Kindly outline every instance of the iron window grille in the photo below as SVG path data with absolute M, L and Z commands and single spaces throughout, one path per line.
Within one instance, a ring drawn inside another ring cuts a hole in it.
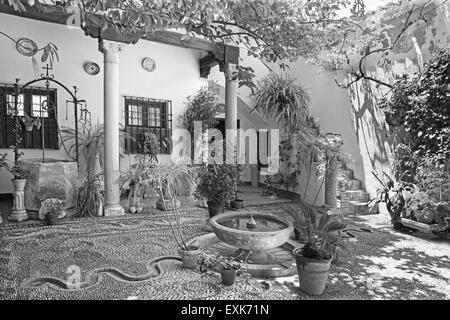
M 46 149 L 59 149 L 57 114 L 57 89 L 50 89 L 47 96 L 47 88 L 30 86 L 18 95 L 18 111 L 19 121 L 22 125 L 19 128 L 19 134 L 22 138 L 18 146 L 19 148 L 28 149 L 42 149 L 42 123 L 40 128 L 33 126 L 32 131 L 26 131 L 22 121 L 26 113 L 29 116 L 41 119 L 41 112 L 44 119 L 43 123 L 44 135 L 44 144 Z M 14 107 L 15 101 L 14 90 L 14 86 L 10 84 L 0 84 L 0 148 L 10 148 L 15 144 L 14 125 Z M 46 101 L 50 101 L 51 108 L 47 111 L 41 108 L 41 104 L 47 105 Z
M 125 141 L 125 148 L 127 153 L 131 154 L 142 153 L 143 144 L 145 137 L 145 133 L 151 132 L 156 135 L 160 143 L 160 154 L 170 154 L 171 150 L 172 120 L 172 102 L 168 100 L 151 99 L 149 98 L 124 96 L 124 106 L 125 130 L 134 140 L 129 139 Z

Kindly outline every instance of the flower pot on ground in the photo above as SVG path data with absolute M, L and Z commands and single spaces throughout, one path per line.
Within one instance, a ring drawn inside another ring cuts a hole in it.
M 201 272 L 211 271 L 218 272 L 221 274 L 222 283 L 225 285 L 230 286 L 234 284 L 237 275 L 237 271 L 241 269 L 241 265 L 234 257 L 230 257 L 224 256 L 216 252 L 208 250 L 204 250 L 201 254 L 199 260 L 199 267 Z
M 180 256 L 182 260 L 182 265 L 184 268 L 193 269 L 197 269 L 197 268 L 199 264 L 199 259 L 201 252 L 201 251 L 198 247 L 194 246 L 187 246 L 187 250 L 182 248 L 178 248 L 178 253 Z
M 208 206 L 208 211 L 210 219 L 211 218 L 218 214 L 223 213 L 224 211 L 224 206 L 221 204 L 217 204 L 210 201 L 207 202 Z
M 320 295 L 324 292 L 328 279 L 329 272 L 332 259 L 331 256 L 327 259 L 321 259 L 323 260 L 305 258 L 302 253 L 302 249 L 297 247 L 293 252 L 296 262 L 299 277 L 300 289 L 305 292 L 312 295 Z
M 230 164 L 222 164 L 211 163 L 207 164 L 204 164 L 198 168 L 198 180 L 196 194 L 199 198 L 208 198 L 208 208 L 211 217 L 218 213 L 223 212 L 223 209 L 219 209 L 219 206 L 223 208 L 228 201 L 230 201 L 236 197 L 235 185 L 239 172 L 238 165 Z
M 304 203 L 298 203 L 295 208 L 289 207 L 284 208 L 295 220 L 294 224 L 300 233 L 302 240 L 306 242 L 303 247 L 297 248 L 292 251 L 295 258 L 299 277 L 300 289 L 305 292 L 312 295 L 319 295 L 323 293 L 327 284 L 329 271 L 333 256 L 330 252 L 331 248 L 339 244 L 340 248 L 345 246 L 339 240 L 332 232 L 344 229 L 346 225 L 341 223 L 335 219 L 333 215 L 328 212 L 320 212 L 314 206 Z
M 235 209 L 240 209 L 244 208 L 244 200 L 240 199 L 235 199 L 230 202 L 230 206 Z
M 58 215 L 56 211 L 55 210 L 51 210 L 46 214 L 45 218 L 47 222 L 47 225 L 51 226 L 52 225 L 56 225 L 58 222 Z
M 230 286 L 234 284 L 236 277 L 237 270 L 233 270 L 221 269 L 220 272 L 222 280 L 222 283 L 228 286 Z
M 174 200 L 174 203 L 171 202 L 173 201 L 169 198 L 164 198 L 164 199 L 160 197 L 156 201 L 156 207 L 161 210 L 165 210 L 172 211 L 181 207 L 181 202 L 177 199 Z

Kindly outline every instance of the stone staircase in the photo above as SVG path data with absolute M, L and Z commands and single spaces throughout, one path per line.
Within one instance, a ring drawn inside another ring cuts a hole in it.
M 370 197 L 369 193 L 363 189 L 361 181 L 355 178 L 352 169 L 348 169 L 344 163 L 338 170 L 338 185 L 337 189 L 338 205 L 343 215 L 359 215 L 378 214 L 378 207 L 376 206 L 371 210 L 369 209 Z

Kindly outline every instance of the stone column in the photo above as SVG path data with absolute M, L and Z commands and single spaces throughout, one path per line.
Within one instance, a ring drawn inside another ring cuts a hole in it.
M 235 155 L 232 147 L 236 146 L 237 130 L 237 95 L 238 83 L 237 79 L 232 79 L 232 74 L 236 69 L 236 65 L 227 63 L 223 66 L 223 70 L 225 77 L 225 122 L 226 136 L 227 158 Z M 230 128 L 234 130 L 234 133 L 229 132 Z
M 11 216 L 9 219 L 12 221 L 20 222 L 29 219 L 25 207 L 24 194 L 24 190 L 26 182 L 26 179 L 13 179 L 12 181 L 14 189 L 12 195 L 13 193 L 13 206 Z
M 118 180 L 120 173 L 120 162 L 119 122 L 121 106 L 120 105 L 119 78 L 119 56 L 125 45 L 121 43 L 105 40 L 101 40 L 99 44 L 99 50 L 104 54 L 104 171 L 105 193 L 105 199 L 104 216 L 115 216 L 124 214 L 124 210 L 120 203 L 120 193 Z

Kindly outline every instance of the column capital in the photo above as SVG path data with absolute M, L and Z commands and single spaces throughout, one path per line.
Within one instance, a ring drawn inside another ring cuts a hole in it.
M 119 61 L 119 56 L 122 51 L 124 51 L 126 44 L 118 42 L 107 40 L 99 40 L 99 51 L 104 54 L 104 62 L 107 63 L 118 63 Z

